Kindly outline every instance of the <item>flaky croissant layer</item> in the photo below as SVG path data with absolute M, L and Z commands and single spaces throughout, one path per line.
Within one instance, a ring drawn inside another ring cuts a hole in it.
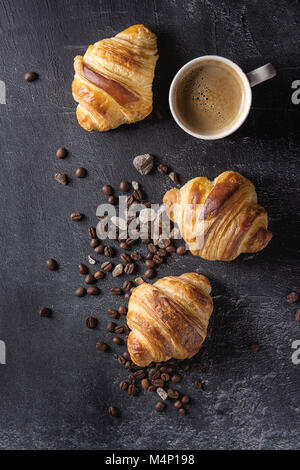
M 211 288 L 210 282 L 204 275 L 196 273 L 187 273 L 180 276 L 168 276 L 159 280 L 152 285 L 145 282 L 133 290 L 128 306 L 127 323 L 131 331 L 128 338 L 128 348 L 132 361 L 139 366 L 146 366 L 153 362 L 167 361 L 171 358 L 180 359 L 190 358 L 198 352 L 206 336 L 208 322 L 213 310 L 213 303 L 210 296 Z
M 156 63 L 158 58 L 156 35 L 143 25 L 133 25 L 112 38 L 102 40 L 89 46 L 84 56 L 77 56 L 74 60 L 75 77 L 72 86 L 73 96 L 78 105 L 76 114 L 79 124 L 85 129 L 89 131 L 93 130 L 102 131 L 113 129 L 125 123 L 129 124 L 144 119 L 152 110 L 152 84 Z
M 257 204 L 257 196 L 254 186 L 247 178 L 236 172 L 226 171 L 218 176 L 213 182 L 204 177 L 195 178 L 187 182 L 180 190 L 175 188 L 167 192 L 163 198 L 163 202 L 170 219 L 178 225 L 182 237 L 189 245 L 192 254 L 210 260 L 232 261 L 242 253 L 254 253 L 262 250 L 268 244 L 272 237 L 272 233 L 268 229 L 268 216 L 264 208 Z

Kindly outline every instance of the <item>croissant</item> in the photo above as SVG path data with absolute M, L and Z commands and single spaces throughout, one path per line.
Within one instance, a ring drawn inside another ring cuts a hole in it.
M 175 188 L 167 192 L 163 198 L 163 202 L 170 219 L 178 224 L 182 237 L 189 245 L 192 254 L 210 260 L 232 261 L 242 253 L 255 253 L 266 247 L 272 237 L 272 233 L 268 229 L 268 218 L 265 209 L 257 204 L 257 196 L 254 186 L 247 178 L 236 172 L 227 171 L 219 175 L 213 182 L 204 177 L 200 177 L 190 180 L 179 190 Z
M 88 131 L 94 130 L 105 131 L 115 128 L 125 123 L 129 124 L 143 119 L 152 112 L 152 84 L 156 63 L 158 59 L 156 35 L 143 25 L 133 25 L 110 39 L 104 39 L 88 47 L 84 57 L 80 56 L 75 57 L 74 62 L 75 75 L 72 86 L 73 97 L 78 104 L 76 113 L 79 124 Z
M 195 273 L 186 273 L 178 277 L 174 276 L 168 276 L 159 280 L 152 285 L 145 282 L 134 289 L 131 295 L 128 307 L 127 323 L 131 331 L 129 335 L 127 345 L 132 361 L 139 366 L 146 366 L 153 362 L 167 361 L 171 358 L 180 359 L 190 358 L 198 352 L 206 336 L 208 322 L 213 310 L 213 303 L 210 296 L 211 288 L 209 280 L 203 275 Z

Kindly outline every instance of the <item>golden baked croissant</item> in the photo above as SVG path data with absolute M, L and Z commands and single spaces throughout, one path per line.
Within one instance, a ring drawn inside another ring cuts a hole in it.
M 84 129 L 89 131 L 93 130 L 104 131 L 115 128 L 125 123 L 129 124 L 144 119 L 152 110 L 152 84 L 156 63 L 158 59 L 156 35 L 143 25 L 133 25 L 110 39 L 104 39 L 88 47 L 84 57 L 80 56 L 75 57 L 74 61 L 75 77 L 72 85 L 73 97 L 78 103 L 76 115 L 79 123 Z
M 167 361 L 171 358 L 180 359 L 190 358 L 198 352 L 206 336 L 208 322 L 213 310 L 213 303 L 210 296 L 211 288 L 209 280 L 203 275 L 195 273 L 186 273 L 178 277 L 168 276 L 159 280 L 152 285 L 145 282 L 134 289 L 131 295 L 128 307 L 127 323 L 131 331 L 128 338 L 128 350 L 134 363 L 140 366 L 146 366 L 153 362 Z
M 220 175 L 212 182 L 205 177 L 200 177 L 190 180 L 179 190 L 175 188 L 167 192 L 163 198 L 163 202 L 170 219 L 178 224 L 183 239 L 189 244 L 191 253 L 209 260 L 215 260 L 230 261 L 236 258 L 241 253 L 255 253 L 266 247 L 272 237 L 272 233 L 268 229 L 268 218 L 265 209 L 257 204 L 257 195 L 253 184 L 239 173 L 230 171 L 226 171 Z

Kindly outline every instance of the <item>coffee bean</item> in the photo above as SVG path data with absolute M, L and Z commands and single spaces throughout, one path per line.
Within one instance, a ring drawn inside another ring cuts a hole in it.
M 124 351 L 122 355 L 126 360 L 130 360 L 130 355 L 128 351 Z
M 121 253 L 120 258 L 123 263 L 127 263 L 126 264 L 131 262 L 131 257 L 127 254 L 125 253 Z
M 97 325 L 97 319 L 91 316 L 88 316 L 85 321 L 87 328 L 92 329 L 94 329 Z
M 135 268 L 135 264 L 133 263 L 130 263 L 126 264 L 126 265 L 124 269 L 124 272 L 128 275 L 132 274 L 133 273 Z
M 114 251 L 112 247 L 110 246 L 105 246 L 104 251 L 104 255 L 107 257 L 113 257 L 114 255 Z
M 128 301 L 129 301 L 131 294 L 130 292 L 126 292 L 124 296 L 125 300 Z
M 124 250 L 128 250 L 129 249 L 129 245 L 127 245 L 127 243 L 123 241 L 120 243 L 120 248 Z
M 111 332 L 112 333 L 114 332 L 117 325 L 117 324 L 113 322 L 110 322 L 108 323 L 106 328 L 107 332 Z
M 117 325 L 115 328 L 115 333 L 118 334 L 123 334 L 124 332 L 124 327 L 121 325 Z
M 126 361 L 125 365 L 125 369 L 128 371 L 131 371 L 131 362 L 130 361 Z
M 147 390 L 149 388 L 150 384 L 149 380 L 145 378 L 144 377 L 141 381 L 141 385 L 144 390 Z
M 122 181 L 120 184 L 120 191 L 125 192 L 127 192 L 128 191 L 130 187 L 130 183 L 126 181 Z
M 143 192 L 139 189 L 135 190 L 134 190 L 133 194 L 134 198 L 138 201 L 141 201 L 143 198 Z
M 79 264 L 78 266 L 80 274 L 86 274 L 88 273 L 88 269 L 86 265 L 82 264 Z
M 141 260 L 142 257 L 140 253 L 136 252 L 132 252 L 130 256 L 131 256 L 132 260 L 137 261 Z
M 118 409 L 117 408 L 113 406 L 109 406 L 109 415 L 113 417 L 116 417 L 119 413 Z
M 155 254 L 153 258 L 153 262 L 156 264 L 162 264 L 164 260 L 163 260 L 162 256 L 161 258 L 158 254 Z
M 298 309 L 295 314 L 295 320 L 298 322 L 300 322 L 300 309 Z
M 299 297 L 299 296 L 296 292 L 292 292 L 287 295 L 287 300 L 289 303 L 293 303 L 298 301 Z
M 165 403 L 164 403 L 160 401 L 158 402 L 157 402 L 155 406 L 155 410 L 158 412 L 162 412 L 164 411 L 166 406 Z
M 27 72 L 26 74 L 25 72 L 24 79 L 25 81 L 30 82 L 36 80 L 38 78 L 38 74 L 35 72 Z
M 70 216 L 71 220 L 74 221 L 79 221 L 83 219 L 83 214 L 82 214 L 79 212 L 73 212 Z
M 192 366 L 192 370 L 198 372 L 200 372 L 201 371 L 203 367 L 201 363 L 193 363 Z
M 146 260 L 152 260 L 154 255 L 153 253 L 148 253 L 146 256 Z
M 134 285 L 132 281 L 127 280 L 125 281 L 124 281 L 123 285 L 123 289 L 126 291 L 128 291 L 134 287 Z
M 125 358 L 121 356 L 118 356 L 118 360 L 117 358 L 119 364 L 122 365 L 124 365 L 126 362 Z
M 50 308 L 44 307 L 40 309 L 39 314 L 42 317 L 50 317 L 52 314 L 52 310 Z
M 86 293 L 87 293 L 85 288 L 81 287 L 80 287 L 75 291 L 75 295 L 78 297 L 82 297 L 86 295 Z
M 94 277 L 96 280 L 103 279 L 105 275 L 104 272 L 100 271 L 96 271 L 98 272 L 95 272 Z
M 105 246 L 104 248 L 104 245 L 100 244 L 97 244 L 99 245 L 94 248 L 94 252 L 97 254 L 103 254 Z
M 92 248 L 96 248 L 99 244 L 99 240 L 96 238 L 92 238 L 90 242 L 90 247 Z
M 100 294 L 100 289 L 98 287 L 94 286 L 91 286 L 87 288 L 87 294 L 90 295 L 95 295 L 95 296 Z
M 85 279 L 85 283 L 88 284 L 94 284 L 96 281 L 93 275 L 91 274 L 87 274 L 89 275 L 86 275 Z
M 57 182 L 63 185 L 67 185 L 68 183 L 68 179 L 66 174 L 62 173 L 55 173 L 54 177 Z
M 75 174 L 76 177 L 79 178 L 84 178 L 86 175 L 86 169 L 81 167 L 79 168 L 77 168 Z
M 113 268 L 113 266 L 111 262 L 107 261 L 105 262 L 101 265 L 101 269 L 105 272 L 108 272 L 112 270 Z
M 122 339 L 116 336 L 116 337 L 113 338 L 113 343 L 117 345 L 121 345 L 123 343 Z
M 255 343 L 251 343 L 253 344 L 250 344 L 250 350 L 253 352 L 258 352 L 260 349 L 261 348 L 259 344 Z
M 120 315 L 119 314 L 117 311 L 118 310 L 110 309 L 107 312 L 108 316 L 111 318 L 118 319 Z
M 133 163 L 133 164 L 136 169 L 140 174 L 145 175 L 149 173 L 153 167 L 153 156 L 149 154 L 142 154 L 144 155 L 139 155 L 134 158 Z
M 90 238 L 93 239 L 97 238 L 97 236 L 96 229 L 93 227 L 89 227 L 88 229 L 88 233 Z
M 68 153 L 67 149 L 63 147 L 61 147 L 57 149 L 56 156 L 57 158 L 62 159 L 66 157 Z
M 159 248 L 163 249 L 167 248 L 170 244 L 170 239 L 166 238 L 161 238 L 158 240 L 158 244 Z
M 101 342 L 97 342 L 96 345 L 96 349 L 104 352 L 109 350 L 109 346 L 105 343 L 100 341 Z
M 119 385 L 119 386 L 122 391 L 126 391 L 128 388 L 128 383 L 125 381 L 121 381 Z
M 127 205 L 129 205 L 129 206 L 133 204 L 134 200 L 134 196 L 133 195 L 129 195 L 127 198 Z
M 179 397 L 179 392 L 176 390 L 170 388 L 169 390 L 168 388 L 168 396 L 173 399 L 178 399 Z
M 50 258 L 46 260 L 46 266 L 49 270 L 53 271 L 58 269 L 58 265 L 56 261 L 54 259 Z
M 163 164 L 159 164 L 157 168 L 158 172 L 162 174 L 167 174 L 168 172 L 169 171 L 167 166 Z
M 128 246 L 132 246 L 136 241 L 136 240 L 129 238 L 125 240 L 127 241 L 126 242 Z
M 163 248 L 159 248 L 158 252 L 157 250 L 157 255 L 159 255 L 161 257 L 165 257 L 167 253 L 166 251 L 167 250 Z
M 152 384 L 157 387 L 163 387 L 164 385 L 164 381 L 161 379 L 152 379 Z
M 186 373 L 190 368 L 190 364 L 187 362 L 185 362 L 180 365 L 181 370 L 185 371 Z
M 168 394 L 163 388 L 159 387 L 158 387 L 156 391 L 158 395 L 159 395 L 162 400 L 166 400 L 168 398 Z
M 170 379 L 170 375 L 166 373 L 162 373 L 161 375 L 161 379 L 165 382 L 168 382 Z
M 182 407 L 182 403 L 181 400 L 176 400 L 174 403 L 174 407 L 178 409 Z
M 190 397 L 186 395 L 184 395 L 181 400 L 183 404 L 188 404 L 190 401 Z
M 184 408 L 182 407 L 180 408 L 178 409 L 180 410 L 178 410 L 181 415 L 184 415 L 186 412 Z
M 119 288 L 115 287 L 110 289 L 110 293 L 113 295 L 122 295 L 122 290 Z
M 182 377 L 178 374 L 174 374 L 172 378 L 172 382 L 175 383 L 177 383 L 181 381 Z
M 157 274 L 155 270 L 153 269 L 147 269 L 144 274 L 144 277 L 148 279 L 153 279 Z
M 113 191 L 112 187 L 110 185 L 106 184 L 102 187 L 102 191 L 104 194 L 109 196 L 112 195 Z
M 133 396 L 136 394 L 137 390 L 135 385 L 134 384 L 130 384 L 128 388 L 128 395 Z
M 134 372 L 134 377 L 138 380 L 143 380 L 141 379 L 145 378 L 145 372 L 142 370 L 136 370 L 138 371 Z
M 126 315 L 128 310 L 126 306 L 119 306 L 118 311 L 121 315 Z
M 117 264 L 112 272 L 112 276 L 114 277 L 117 277 L 121 275 L 122 275 L 123 271 L 123 266 L 122 264 L 118 264 L 118 266 Z
M 200 390 L 202 387 L 202 382 L 198 379 L 194 381 L 194 387 L 198 390 Z
M 166 249 L 167 253 L 172 253 L 176 252 L 176 247 L 173 245 L 169 245 Z
M 173 172 L 170 172 L 168 176 L 169 176 L 169 178 L 173 181 L 175 185 L 179 185 L 179 179 L 177 174 Z
M 176 253 L 181 256 L 185 254 L 186 253 L 186 249 L 184 245 L 180 245 L 176 250 Z
M 152 368 L 151 370 L 150 368 L 148 375 L 151 380 L 154 380 L 160 377 L 160 371 L 156 368 Z
M 149 243 L 151 244 L 148 244 L 148 250 L 151 251 L 149 252 L 153 254 L 156 253 L 157 249 L 155 245 L 153 243 Z

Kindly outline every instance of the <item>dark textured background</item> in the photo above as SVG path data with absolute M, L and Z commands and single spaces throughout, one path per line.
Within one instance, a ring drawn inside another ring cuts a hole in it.
M 0 251 L 1 255 L 0 338 L 7 344 L 7 365 L 0 367 L 0 448 L 135 449 L 299 449 L 299 368 L 291 362 L 291 341 L 300 338 L 299 325 L 293 319 L 297 306 L 288 304 L 284 297 L 292 290 L 299 290 L 299 149 L 299 109 L 291 101 L 291 82 L 299 78 L 300 10 L 298 1 L 188 1 L 164 0 L 134 1 L 0 0 L 0 77 L 7 85 L 7 106 L 0 105 L 1 172 L 0 177 L 1 207 Z M 184 258 L 172 257 L 159 271 L 160 275 L 175 274 L 193 270 L 206 274 L 212 280 L 215 311 L 211 321 L 212 337 L 209 343 L 205 372 L 200 375 L 206 384 L 206 391 L 196 391 L 191 384 L 198 375 L 189 372 L 178 388 L 191 394 L 190 414 L 182 418 L 170 404 L 167 412 L 159 415 L 153 411 L 155 394 L 145 393 L 134 399 L 118 389 L 118 382 L 127 376 L 111 354 L 103 354 L 95 350 L 96 340 L 112 341 L 105 331 L 107 309 L 119 304 L 106 291 L 112 284 L 110 275 L 102 284 L 102 296 L 77 300 L 73 292 L 81 283 L 77 268 L 78 262 L 85 262 L 89 252 L 87 227 L 95 221 L 95 208 L 103 199 L 100 189 L 105 181 L 117 186 L 121 179 L 139 179 L 152 202 L 159 202 L 172 182 L 158 174 L 139 178 L 132 165 L 132 157 L 149 151 L 180 174 L 182 182 L 199 175 L 213 177 L 228 169 L 239 171 L 254 182 L 261 204 L 268 210 L 273 239 L 264 251 L 253 256 L 243 256 L 230 264 L 204 261 L 187 254 Z M 154 105 L 165 116 L 161 122 L 151 116 L 139 123 L 102 134 L 86 132 L 77 125 L 71 91 L 74 55 L 83 54 L 88 45 L 110 36 L 135 23 L 144 23 L 158 34 L 159 58 L 154 85 Z M 215 142 L 199 141 L 181 131 L 170 118 L 167 95 L 171 79 L 185 61 L 209 53 L 222 55 L 234 60 L 247 71 L 272 60 L 279 76 L 253 90 L 253 107 L 246 123 L 234 136 Z M 72 179 L 66 188 L 55 183 L 53 174 L 64 170 Z M 91 313 L 99 319 L 99 327 L 91 332 L 84 325 L 84 318 Z M 59 261 L 59 272 L 48 272 L 43 262 L 50 256 Z M 121 419 L 111 419 L 106 409 L 112 402 L 122 410 Z M 45 305 L 54 309 L 53 319 L 39 319 L 38 310 Z M 28 84 L 23 79 L 23 74 L 31 69 L 41 74 L 38 81 Z M 55 156 L 56 148 L 62 145 L 71 150 L 67 159 L 59 161 Z M 69 214 L 75 210 L 87 215 L 83 223 L 70 223 Z M 74 170 L 79 166 L 87 167 L 88 177 L 83 180 L 74 179 Z M 263 346 L 255 355 L 247 347 L 254 340 Z

